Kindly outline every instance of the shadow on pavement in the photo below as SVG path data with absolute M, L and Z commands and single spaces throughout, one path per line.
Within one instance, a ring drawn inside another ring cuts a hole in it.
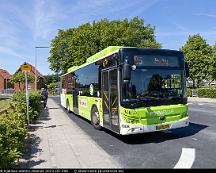
M 41 142 L 40 138 L 33 134 L 29 134 L 27 141 L 26 139 L 25 147 L 22 159 L 21 160 L 19 163 L 18 168 L 31 168 L 35 166 L 40 164 L 41 163 L 46 161 L 44 160 L 35 160 L 33 159 L 37 153 L 42 151 L 42 149 L 38 148 L 39 146 L 40 140 Z
M 44 126 L 43 127 L 44 121 L 47 121 L 51 119 L 49 116 L 49 113 L 47 108 L 45 109 L 43 109 L 41 113 L 41 114 L 38 119 L 30 124 L 28 130 L 29 128 L 29 132 L 31 132 L 35 131 L 39 128 L 43 128 Z
M 208 126 L 200 124 L 190 123 L 190 125 L 186 127 L 175 129 L 157 132 L 153 132 L 149 133 L 139 134 L 123 136 L 116 134 L 106 129 L 104 129 L 105 132 L 115 137 L 125 143 L 130 144 L 138 144 L 157 143 L 161 143 L 165 141 L 170 140 L 182 138 L 192 136 L 196 134 L 202 130 L 208 127 Z
M 196 134 L 204 129 L 208 127 L 208 126 L 200 124 L 192 123 L 189 124 L 189 126 L 181 128 L 169 130 L 154 132 L 140 134 L 124 135 L 120 135 L 113 132 L 109 130 L 104 128 L 103 127 L 101 131 L 96 130 L 92 126 L 93 130 L 89 130 L 89 126 L 87 128 L 87 124 L 90 125 L 91 127 L 91 122 L 82 117 L 78 115 L 71 113 L 73 114 L 69 114 L 71 119 L 76 122 L 79 127 L 81 128 L 95 140 L 96 138 L 96 141 L 98 137 L 95 138 L 95 133 L 99 133 L 104 132 L 113 137 L 127 144 L 140 144 L 157 143 L 161 143 L 170 140 L 182 138 L 192 136 Z M 86 122 L 86 125 L 82 124 Z
M 43 110 L 40 116 L 36 121 L 29 125 L 29 130 L 28 137 L 25 142 L 24 150 L 22 159 L 19 162 L 17 166 L 19 168 L 23 168 L 28 169 L 41 164 L 42 163 L 46 161 L 44 160 L 37 160 L 35 159 L 40 151 L 41 153 L 42 151 L 42 149 L 38 147 L 41 141 L 40 137 L 36 136 L 38 135 L 32 134 L 40 128 L 44 128 L 43 123 L 44 125 L 44 121 L 49 121 L 50 119 L 48 109 L 43 109 Z M 45 127 L 48 128 L 50 127 Z
M 190 123 L 189 126 L 181 128 L 168 130 L 155 132 L 146 133 L 140 134 L 124 135 L 120 135 L 113 132 L 108 129 L 103 128 L 100 131 L 93 128 L 90 121 L 78 115 L 73 113 L 69 113 L 69 114 L 65 111 L 69 116 L 69 118 L 73 120 L 79 127 L 92 137 L 92 139 L 93 139 L 97 141 L 99 135 L 104 135 L 104 134 L 100 132 L 103 132 L 127 144 L 140 144 L 157 143 L 161 143 L 170 140 L 182 138 L 192 136 L 196 134 L 204 129 L 208 127 L 208 126 L 200 124 L 194 123 Z M 92 126 L 92 130 L 89 129 L 89 126 Z
M 89 121 L 78 115 L 76 115 L 72 113 L 67 113 L 67 111 L 62 107 L 61 107 L 68 115 L 70 119 L 74 121 L 75 123 L 95 140 L 95 141 L 100 143 L 99 139 L 101 135 L 105 135 L 104 133 L 108 134 L 111 137 L 113 137 L 127 144 L 140 144 L 157 143 L 161 143 L 165 141 L 170 140 L 182 138 L 192 136 L 196 134 L 204 129 L 208 127 L 208 126 L 200 124 L 192 123 L 189 124 L 189 126 L 181 128 L 163 131 L 140 134 L 128 135 L 125 136 L 119 135 L 109 130 L 104 128 L 100 131 L 97 130 L 92 127 L 90 121 Z M 52 99 L 57 103 L 59 103 L 59 98 L 55 99 Z

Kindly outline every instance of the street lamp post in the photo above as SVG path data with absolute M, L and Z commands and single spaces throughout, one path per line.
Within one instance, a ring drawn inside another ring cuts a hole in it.
M 35 90 L 37 90 L 37 69 L 36 71 L 37 67 L 37 49 L 44 48 L 51 48 L 47 46 L 36 46 L 35 49 Z

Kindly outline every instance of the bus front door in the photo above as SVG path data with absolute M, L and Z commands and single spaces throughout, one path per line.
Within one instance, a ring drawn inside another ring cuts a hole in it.
M 111 70 L 106 70 L 102 71 L 102 85 L 101 90 L 102 88 L 102 98 L 103 116 L 103 126 L 114 131 L 119 132 L 119 123 L 118 104 L 118 100 L 117 73 L 117 69 L 109 69 Z

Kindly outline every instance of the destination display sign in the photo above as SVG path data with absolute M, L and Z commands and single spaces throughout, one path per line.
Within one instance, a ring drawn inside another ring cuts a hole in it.
M 179 67 L 180 65 L 179 61 L 179 57 L 175 56 L 159 55 L 134 55 L 133 57 L 134 65 L 139 66 L 160 66 L 175 67 Z

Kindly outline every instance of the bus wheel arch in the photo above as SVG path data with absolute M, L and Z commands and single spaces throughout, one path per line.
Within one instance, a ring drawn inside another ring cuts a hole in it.
M 95 129 L 100 130 L 101 129 L 100 122 L 100 118 L 98 109 L 96 105 L 92 105 L 91 112 L 91 123 Z

